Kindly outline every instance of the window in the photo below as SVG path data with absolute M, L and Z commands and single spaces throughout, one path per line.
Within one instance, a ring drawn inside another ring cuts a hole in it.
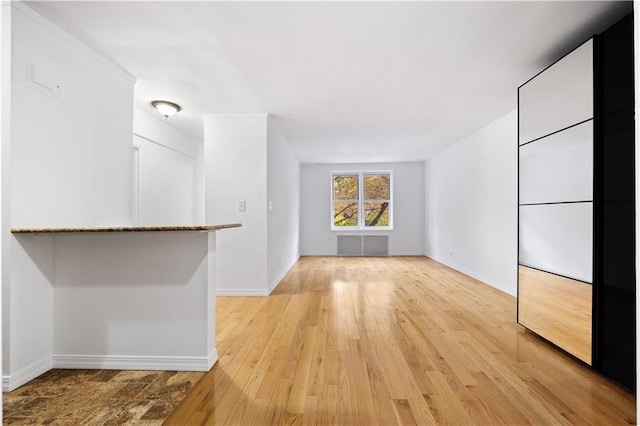
M 391 172 L 333 172 L 332 177 L 332 229 L 392 229 L 392 199 Z

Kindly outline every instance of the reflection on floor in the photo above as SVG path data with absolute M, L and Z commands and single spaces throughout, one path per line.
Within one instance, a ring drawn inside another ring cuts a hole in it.
M 424 257 L 354 258 L 325 257 L 302 257 L 269 297 L 217 297 L 216 328 L 218 363 L 201 379 L 170 416 L 165 425 L 356 425 L 370 426 L 455 424 L 460 425 L 561 425 L 566 424 L 595 425 L 636 424 L 635 397 L 516 324 L 516 298 Z
M 127 423 L 150 425 L 161 425 L 204 373 L 197 372 L 135 371 L 103 370 L 51 370 L 14 391 L 3 395 L 3 424 L 60 424 L 119 425 Z

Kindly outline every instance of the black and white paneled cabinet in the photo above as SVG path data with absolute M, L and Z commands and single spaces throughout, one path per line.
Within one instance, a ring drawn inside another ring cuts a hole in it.
M 519 200 L 519 236 L 518 323 L 630 389 L 635 389 L 635 229 L 633 22 L 631 14 L 602 33 L 591 38 L 518 88 Z

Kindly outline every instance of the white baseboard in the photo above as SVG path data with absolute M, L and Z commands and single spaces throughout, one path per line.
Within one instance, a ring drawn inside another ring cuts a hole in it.
M 31 380 L 50 370 L 52 367 L 52 357 L 47 357 L 9 376 L 2 376 L 2 388 L 3 392 L 10 392 L 25 384 Z
M 53 368 L 68 369 L 107 369 L 140 370 L 192 371 L 209 371 L 219 359 L 217 351 L 215 348 L 207 357 L 159 357 L 137 356 L 111 356 L 89 355 L 55 355 L 48 357 L 9 376 L 2 376 L 2 392 L 9 392 L 14 390 Z
M 421 250 L 410 250 L 408 251 L 390 251 L 387 257 L 402 256 L 426 256 Z M 308 257 L 337 257 L 336 250 L 331 251 L 322 251 L 302 253 L 301 256 Z
M 216 291 L 216 296 L 268 296 L 268 293 L 266 289 L 222 289 L 218 288 Z
M 301 256 L 310 257 L 315 257 L 313 256 L 321 257 L 325 257 L 329 256 L 334 257 L 336 256 L 336 250 L 335 248 L 331 250 L 310 251 L 304 252 L 301 253 Z
M 502 292 L 510 295 L 514 297 L 517 297 L 508 285 L 477 273 L 469 269 L 456 264 L 452 262 L 449 262 L 436 256 L 434 256 L 427 254 L 423 255 L 435 261 L 458 271 L 494 288 Z
M 218 359 L 217 351 L 215 350 L 206 357 L 174 356 L 130 356 L 108 355 L 53 355 L 53 368 L 70 369 L 111 369 L 134 370 L 155 370 L 178 371 L 209 371 L 211 367 Z
M 271 294 L 273 291 L 280 283 L 291 269 L 298 261 L 300 259 L 300 255 L 298 255 L 290 264 L 287 268 L 285 268 L 281 274 L 275 279 L 272 282 L 269 286 L 268 290 L 268 294 Z
M 391 252 L 389 253 L 389 257 L 400 256 L 424 256 L 424 253 L 420 250 L 410 250 L 408 251 L 397 251 Z
M 215 364 L 218 360 L 219 358 L 218 354 L 217 349 L 213 349 L 211 353 L 208 356 L 208 367 L 207 371 L 209 371 Z
M 271 293 L 277 286 L 282 280 L 289 271 L 296 263 L 299 260 L 300 256 L 299 254 L 292 263 L 275 279 L 270 283 L 268 289 L 230 289 L 216 288 L 216 296 L 262 296 L 262 297 L 270 295 Z

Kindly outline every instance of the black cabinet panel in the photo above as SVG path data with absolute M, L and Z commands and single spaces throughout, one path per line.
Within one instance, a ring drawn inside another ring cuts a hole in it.
M 636 322 L 635 307 L 636 281 L 635 260 L 636 256 L 635 213 L 635 143 L 633 45 L 633 27 L 632 14 L 597 36 L 596 51 L 596 87 L 595 147 L 594 168 L 595 172 L 594 261 L 594 340 L 593 353 L 594 367 L 621 384 L 633 390 L 636 388 Z
M 635 291 L 635 206 L 633 202 L 604 202 L 602 212 L 602 227 L 600 251 L 600 274 L 598 282 L 599 287 L 611 287 Z
M 631 201 L 635 199 L 635 180 L 634 173 L 635 163 L 634 120 L 633 109 L 620 111 L 614 114 L 600 117 L 598 124 L 597 135 L 599 139 L 600 160 L 600 167 L 601 173 L 600 177 L 602 201 Z
M 636 361 L 635 342 L 636 329 L 635 324 L 635 311 L 635 291 L 631 291 L 612 288 L 601 288 L 598 295 L 599 302 L 598 327 L 598 337 L 595 348 L 595 353 L 597 360 L 595 367 L 619 383 L 630 389 L 635 389 L 636 371 L 635 365 Z
M 598 57 L 599 73 L 598 80 L 607 89 L 600 93 L 599 107 L 601 115 L 608 115 L 620 110 L 634 110 L 634 81 L 633 69 L 634 64 L 633 45 L 633 16 L 630 14 L 598 36 L 601 47 L 601 51 Z

